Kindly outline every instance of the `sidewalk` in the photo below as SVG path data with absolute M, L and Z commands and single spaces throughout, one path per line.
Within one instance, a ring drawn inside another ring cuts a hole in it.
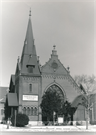
M 18 131 L 16 132 L 20 131 L 19 132 L 25 131 L 34 132 L 61 132 L 68 131 L 69 132 L 74 131 L 83 132 L 81 131 L 87 132 L 91 132 L 89 131 L 93 132 L 96 132 L 96 125 L 90 125 L 88 128 L 88 130 L 86 130 L 86 126 L 34 126 L 28 125 L 24 127 L 17 127 L 9 126 L 9 129 L 7 129 L 7 125 L 1 124 L 0 125 L 0 132 L 3 131 Z

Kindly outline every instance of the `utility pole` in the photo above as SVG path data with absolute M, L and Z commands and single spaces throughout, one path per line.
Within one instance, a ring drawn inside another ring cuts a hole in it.
M 53 125 L 55 125 L 55 114 L 56 114 L 53 110 Z
M 87 98 L 87 102 L 86 115 L 86 129 L 88 129 L 88 125 L 89 115 L 89 102 L 88 93 L 86 93 Z
M 15 110 L 15 114 L 14 125 L 16 128 L 16 107 Z
M 89 97 L 91 93 L 92 95 L 92 91 L 90 94 L 88 91 L 86 92 L 83 94 L 82 94 L 85 99 L 86 99 L 86 104 L 87 102 L 86 107 L 86 131 L 88 128 L 89 116 L 89 112 L 90 108 L 92 108 L 94 106 L 92 105 L 96 103 L 96 102 L 92 103 L 93 104 L 89 106 L 89 104 L 90 97 Z M 84 89 L 84 88 L 83 87 L 83 89 Z
M 80 86 L 80 87 L 83 92 L 82 96 L 86 99 L 86 103 L 88 103 L 84 106 L 86 106 L 86 131 L 88 129 L 88 125 L 89 115 L 89 97 L 88 90 L 86 93 L 86 91 L 82 85 L 81 83 Z M 85 101 L 84 100 L 84 102 L 85 102 Z

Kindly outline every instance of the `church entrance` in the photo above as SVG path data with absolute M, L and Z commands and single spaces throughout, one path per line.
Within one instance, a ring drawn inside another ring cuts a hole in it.
M 58 111 L 59 112 L 60 112 L 60 108 L 62 104 L 62 102 L 63 104 L 65 100 L 65 96 L 61 88 L 55 84 L 53 85 L 52 85 L 49 87 L 48 88 L 43 96 L 43 101 L 45 97 L 46 98 L 45 102 L 42 103 L 47 104 L 46 109 L 44 108 L 42 108 L 42 121 L 45 122 L 43 121 L 48 121 L 48 120 L 52 122 L 57 120 Z M 47 115 L 51 114 L 50 115 L 50 116 Z

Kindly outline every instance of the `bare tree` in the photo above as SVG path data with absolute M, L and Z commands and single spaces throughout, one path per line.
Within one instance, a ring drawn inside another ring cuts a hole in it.
M 76 75 L 74 78 L 75 81 L 78 85 L 79 87 L 82 83 L 82 85 L 87 93 L 92 93 L 95 89 L 96 91 L 96 78 L 93 74 L 92 76 L 83 75 L 79 76 L 81 75 Z
M 93 105 L 90 105 L 90 99 L 91 101 L 90 96 L 90 94 L 91 96 L 96 89 L 96 78 L 93 74 L 92 76 L 83 75 L 79 76 L 81 75 L 78 75 L 74 77 L 74 79 L 78 85 L 81 89 L 81 93 L 84 97 L 86 100 L 86 115 L 87 113 L 86 122 L 86 129 L 88 129 L 88 123 L 89 111 Z M 94 103 L 95 105 L 95 102 Z

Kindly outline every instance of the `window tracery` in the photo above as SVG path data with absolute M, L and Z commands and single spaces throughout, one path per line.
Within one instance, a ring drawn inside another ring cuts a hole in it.
M 38 111 L 37 107 L 29 107 L 25 106 L 27 107 L 23 107 L 23 113 L 29 116 L 37 116 L 38 115 Z

